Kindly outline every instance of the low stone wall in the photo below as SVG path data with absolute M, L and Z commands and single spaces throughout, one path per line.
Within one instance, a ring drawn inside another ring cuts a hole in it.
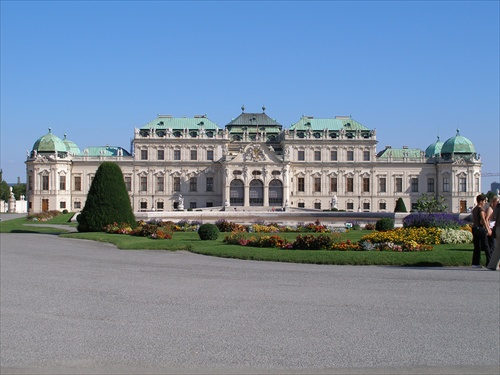
M 5 213 L 9 212 L 14 213 L 27 213 L 27 201 L 25 200 L 18 200 L 11 202 L 10 201 L 11 206 L 9 210 L 9 202 L 1 200 L 0 201 L 0 212 Z
M 312 211 L 293 211 L 289 212 L 279 211 L 261 211 L 239 210 L 234 211 L 229 210 L 223 211 L 214 207 L 212 211 L 205 210 L 201 211 L 179 211 L 157 212 L 135 212 L 136 220 L 143 220 L 147 221 L 155 219 L 160 220 L 177 222 L 182 220 L 195 221 L 200 221 L 204 223 L 213 223 L 222 219 L 244 225 L 256 223 L 276 223 L 280 225 L 292 225 L 312 223 L 318 221 L 324 225 L 340 227 L 344 227 L 346 223 L 360 224 L 362 227 L 368 223 L 375 224 L 376 221 L 384 217 L 394 218 L 396 226 L 402 226 L 402 220 L 407 214 L 401 214 L 378 212 L 374 213 L 354 212 Z

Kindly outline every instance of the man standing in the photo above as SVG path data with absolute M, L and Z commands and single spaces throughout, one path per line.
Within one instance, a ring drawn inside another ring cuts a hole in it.
M 472 212 L 473 226 L 472 230 L 474 250 L 473 249 L 472 266 L 474 268 L 481 268 L 481 264 L 480 260 L 481 254 L 481 250 L 485 252 L 487 265 L 490 261 L 490 252 L 489 250 L 487 236 L 491 234 L 491 230 L 489 227 L 484 208 L 486 201 L 486 195 L 481 194 L 476 197 L 477 204 L 474 208 Z

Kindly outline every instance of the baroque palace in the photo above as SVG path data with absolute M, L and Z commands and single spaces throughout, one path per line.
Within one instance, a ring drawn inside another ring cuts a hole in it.
M 338 116 L 334 118 L 318 118 L 304 116 L 287 129 L 265 113 L 265 106 L 260 113 L 246 113 L 242 106 L 242 113 L 222 128 L 203 115 L 181 118 L 161 114 L 154 120 L 135 130 L 130 152 L 121 147 L 101 146 L 81 149 L 66 137 L 62 139 L 50 132 L 39 138 L 27 154 L 27 196 L 29 213 L 53 210 L 79 211 L 84 207 L 87 193 L 97 169 L 102 161 L 114 161 L 121 167 L 134 211 L 165 211 L 193 209 L 270 210 L 325 210 L 334 209 L 358 212 L 393 212 L 398 198 L 402 197 L 408 210 L 415 208 L 417 200 L 424 194 L 444 197 L 449 212 L 465 212 L 475 205 L 475 196 L 480 193 L 481 163 L 473 144 L 458 132 L 443 143 L 438 139 L 424 150 L 406 147 L 394 148 L 388 146 L 377 152 L 376 132 L 364 126 L 348 116 Z

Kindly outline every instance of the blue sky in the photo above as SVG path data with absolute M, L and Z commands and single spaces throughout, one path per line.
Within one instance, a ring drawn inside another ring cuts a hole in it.
M 118 1 L 3 1 L 1 5 L 1 169 L 7 182 L 25 181 L 26 150 L 51 127 L 53 133 L 63 138 L 65 134 L 81 148 L 107 144 L 129 148 L 134 128 L 142 126 L 160 114 L 179 116 L 203 114 L 222 127 L 240 114 L 243 103 L 247 112 L 259 112 L 264 104 L 267 113 L 287 128 L 305 115 L 325 118 L 341 115 L 350 115 L 368 128 L 377 130 L 378 151 L 386 145 L 424 149 L 439 136 L 443 142 L 456 134 L 456 129 L 473 142 L 484 163 L 483 173 L 498 173 L 500 169 L 499 105 L 500 101 L 499 29 L 499 1 L 389 1 L 385 2 L 269 1 L 230 2 Z M 500 181 L 498 177 L 483 178 L 483 191 L 487 191 L 492 181 Z

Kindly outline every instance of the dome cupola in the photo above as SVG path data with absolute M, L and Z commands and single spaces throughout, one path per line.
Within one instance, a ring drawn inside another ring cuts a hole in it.
M 476 152 L 475 148 L 471 141 L 465 137 L 461 136 L 458 128 L 456 136 L 449 138 L 443 145 L 441 151 L 441 156 L 451 156 L 452 154 L 457 155 L 468 155 L 475 154 Z
M 49 128 L 49 132 L 45 135 L 41 137 L 34 143 L 32 151 L 36 151 L 38 153 L 67 153 L 67 149 L 65 143 L 58 137 L 51 132 L 51 128 Z
M 441 155 L 441 151 L 443 146 L 443 142 L 441 142 L 439 137 L 438 135 L 436 142 L 433 143 L 426 148 L 425 153 L 425 157 L 430 158 L 434 157 L 439 156 Z
M 64 136 L 63 142 L 65 145 L 67 152 L 72 155 L 79 155 L 81 152 L 78 146 L 73 142 L 67 139 L 67 135 L 65 133 Z

